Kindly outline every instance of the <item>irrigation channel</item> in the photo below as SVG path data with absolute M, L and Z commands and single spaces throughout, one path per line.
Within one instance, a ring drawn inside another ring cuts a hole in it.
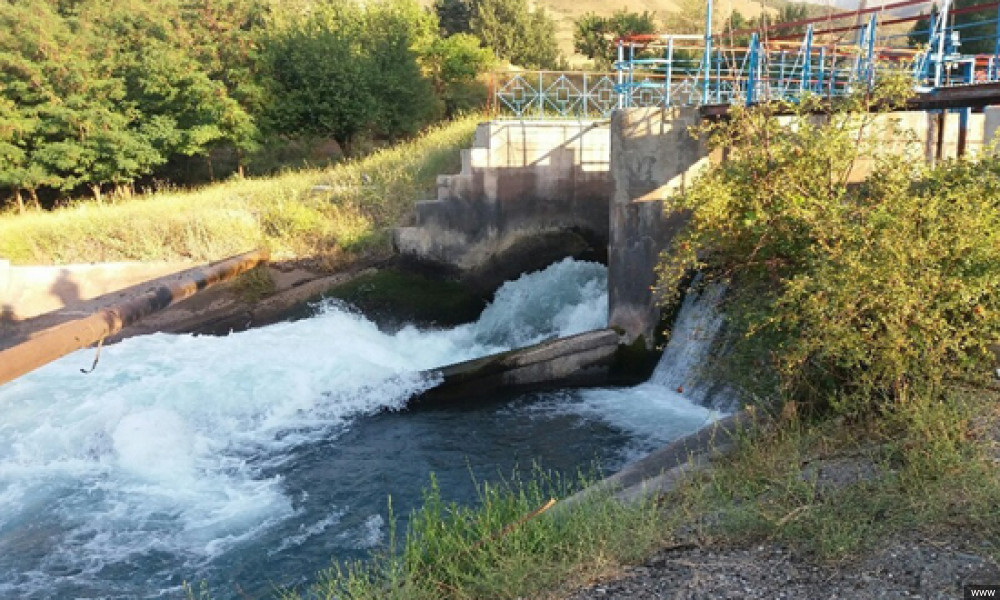
M 335 559 L 359 558 L 387 540 L 387 497 L 403 519 L 418 503 L 433 471 L 447 501 L 475 502 L 472 478 L 493 479 L 536 461 L 544 467 L 570 473 L 599 460 L 604 470 L 614 469 L 651 448 L 699 428 L 721 415 L 678 395 L 670 378 L 699 360 L 701 341 L 672 344 L 652 381 L 634 388 L 560 391 L 491 399 L 470 398 L 467 405 L 401 411 L 409 398 L 436 383 L 424 370 L 551 338 L 606 326 L 606 270 L 602 265 L 566 260 L 503 285 L 477 322 L 451 329 L 381 331 L 362 315 L 334 303 L 318 306 L 313 317 L 220 337 L 160 334 L 134 338 L 104 349 L 98 368 L 91 374 L 80 373 L 94 359 L 91 352 L 77 352 L 0 388 L 0 598 L 179 597 L 184 582 L 208 582 L 213 598 L 268 597 L 279 587 L 306 584 Z M 691 311 L 683 308 L 678 330 Z

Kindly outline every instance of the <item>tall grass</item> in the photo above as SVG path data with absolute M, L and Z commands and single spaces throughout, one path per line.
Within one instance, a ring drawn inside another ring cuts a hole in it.
M 669 532 L 661 524 L 656 503 L 621 504 L 608 493 L 590 495 L 582 502 L 561 506 L 552 499 L 565 497 L 588 480 L 569 481 L 557 475 L 536 469 L 527 480 L 517 476 L 494 484 L 480 482 L 478 504 L 470 507 L 445 502 L 433 478 L 425 493 L 423 505 L 411 515 L 404 541 L 397 545 L 393 527 L 387 549 L 369 561 L 337 565 L 319 575 L 318 582 L 305 591 L 285 591 L 283 600 L 320 599 L 360 600 L 365 599 L 500 599 L 559 597 L 599 575 L 605 575 L 625 564 L 639 560 L 664 540 Z
M 838 562 L 854 558 L 908 532 L 932 537 L 950 531 L 949 539 L 960 537 L 992 545 L 989 552 L 1000 553 L 1000 474 L 996 469 L 996 434 L 998 425 L 998 392 L 954 387 L 946 400 L 915 398 L 913 403 L 888 411 L 880 418 L 854 422 L 839 418 L 808 419 L 795 415 L 769 430 L 745 430 L 732 453 L 715 461 L 713 468 L 686 482 L 665 504 L 672 507 L 674 522 L 687 522 L 701 539 L 739 543 L 758 543 L 762 540 L 773 540 L 805 552 L 821 560 Z
M 459 170 L 459 150 L 469 143 L 479 116 L 470 116 L 435 128 L 416 139 L 331 168 L 300 170 L 269 178 L 233 180 L 190 191 L 166 191 L 103 203 L 83 199 L 57 210 L 0 214 L 0 256 L 19 264 L 45 264 L 129 260 L 213 260 L 261 246 L 269 247 L 275 259 L 318 256 L 336 260 L 337 256 L 386 252 L 389 246 L 385 228 L 398 224 L 416 201 L 432 195 L 437 175 Z

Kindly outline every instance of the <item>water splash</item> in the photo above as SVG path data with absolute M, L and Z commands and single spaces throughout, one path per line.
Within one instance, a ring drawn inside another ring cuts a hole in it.
M 177 573 L 192 573 L 218 556 L 255 539 L 297 515 L 300 502 L 290 496 L 283 482 L 293 450 L 337 438 L 362 416 L 402 407 L 409 398 L 437 383 L 419 372 L 548 338 L 606 326 L 606 275 L 603 266 L 567 260 L 503 286 L 478 322 L 445 331 L 424 331 L 409 327 L 388 335 L 362 316 L 330 302 L 314 318 L 218 337 L 160 334 L 131 339 L 104 349 L 100 367 L 91 375 L 80 375 L 79 366 L 91 360 L 88 352 L 75 353 L 0 388 L 0 405 L 5 407 L 0 432 L 0 597 L 105 596 L 107 584 L 143 561 L 147 579 L 125 595 L 145 595 L 177 586 Z M 337 525 L 338 507 L 329 507 L 323 519 L 289 535 L 284 542 L 290 549 Z M 373 545 L 381 534 L 381 517 L 374 515 L 353 535 L 360 545 Z
M 687 294 L 676 317 L 671 337 L 649 381 L 631 388 L 609 388 L 584 390 L 572 397 L 550 399 L 533 405 L 528 412 L 547 416 L 553 414 L 575 414 L 602 421 L 633 435 L 634 444 L 624 457 L 625 462 L 639 458 L 654 447 L 695 431 L 724 416 L 731 406 L 730 396 L 706 375 L 704 369 L 725 321 L 718 309 L 725 292 L 725 285 L 713 283 L 702 287 L 697 279 Z
M 709 363 L 713 349 L 724 323 L 724 318 L 719 309 L 726 290 L 725 283 L 713 282 L 703 285 L 700 276 L 695 279 L 685 297 L 671 333 L 671 337 L 655 370 L 650 379 L 650 383 L 672 390 L 701 405 L 728 405 L 728 399 L 713 397 L 719 390 L 708 375 L 705 368 Z

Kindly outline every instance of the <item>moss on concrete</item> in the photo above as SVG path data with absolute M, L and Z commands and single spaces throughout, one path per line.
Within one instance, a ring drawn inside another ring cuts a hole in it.
M 645 336 L 639 336 L 630 344 L 619 344 L 611 371 L 611 375 L 613 382 L 619 385 L 634 385 L 647 381 L 652 374 L 660 358 L 662 352 L 658 350 L 649 350 Z
M 328 298 L 337 298 L 355 306 L 367 316 L 380 323 L 415 323 L 421 325 L 451 326 L 475 320 L 485 307 L 485 300 L 455 281 L 433 278 L 392 268 L 387 268 L 369 274 L 365 274 L 333 288 L 323 295 Z

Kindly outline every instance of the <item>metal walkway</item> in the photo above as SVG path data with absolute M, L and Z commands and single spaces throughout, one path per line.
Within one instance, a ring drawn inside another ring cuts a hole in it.
M 977 106 L 1000 101 L 1000 0 L 955 9 L 952 0 L 905 0 L 878 6 L 756 28 L 712 32 L 712 0 L 708 0 L 704 35 L 636 35 L 618 40 L 613 73 L 535 71 L 496 74 L 493 97 L 495 111 L 502 116 L 531 119 L 608 117 L 613 109 L 633 107 L 713 107 L 717 113 L 735 104 L 748 105 L 775 101 L 798 102 L 805 93 L 831 99 L 871 85 L 883 73 L 900 72 L 912 79 L 920 107 L 930 109 Z M 990 53 L 962 54 L 961 45 L 992 48 Z M 910 23 L 928 23 L 918 30 Z

